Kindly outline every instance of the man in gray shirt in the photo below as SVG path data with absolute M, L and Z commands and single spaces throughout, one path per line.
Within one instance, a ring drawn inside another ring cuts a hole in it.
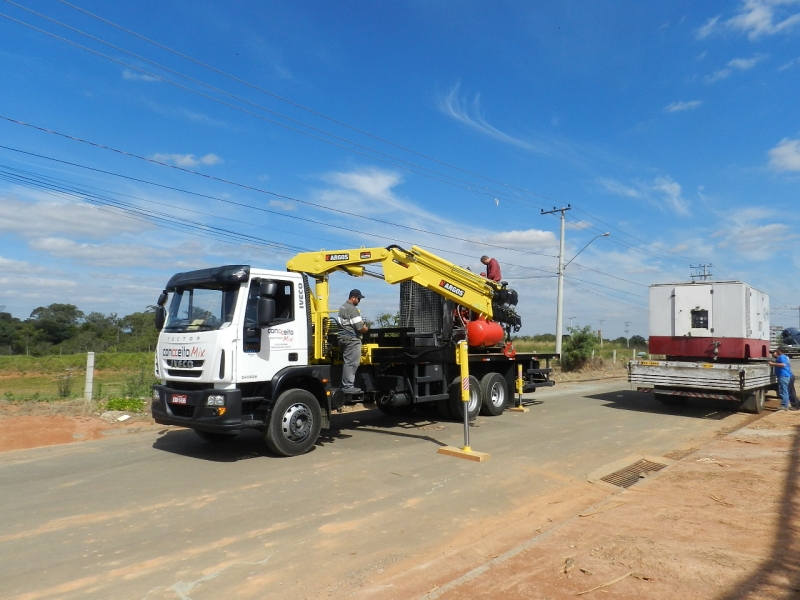
M 355 374 L 360 363 L 362 345 L 360 335 L 367 332 L 369 328 L 365 325 L 357 307 L 363 297 L 359 289 L 354 289 L 350 291 L 348 300 L 339 308 L 338 319 L 340 329 L 338 335 L 341 348 L 343 352 L 344 366 L 342 376 L 342 389 L 347 393 L 360 393 L 360 389 L 354 387 Z

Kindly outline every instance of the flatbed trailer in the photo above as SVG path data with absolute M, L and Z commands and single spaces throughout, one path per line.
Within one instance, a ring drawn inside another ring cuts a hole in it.
M 676 404 L 685 402 L 689 398 L 704 398 L 728 401 L 737 404 L 739 409 L 748 412 L 759 413 L 763 410 L 766 391 L 774 387 L 776 380 L 771 368 L 766 361 L 739 363 L 731 362 L 681 361 L 673 360 L 640 360 L 628 362 L 628 382 L 637 385 L 637 391 L 654 393 L 655 398 L 667 404 Z

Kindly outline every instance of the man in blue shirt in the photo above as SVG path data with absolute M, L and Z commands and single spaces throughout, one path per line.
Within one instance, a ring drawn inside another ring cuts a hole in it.
M 788 410 L 790 405 L 789 386 L 792 375 L 791 364 L 790 359 L 779 349 L 771 351 L 775 361 L 771 361 L 767 364 L 775 368 L 775 374 L 778 380 L 778 389 L 781 400 L 780 410 Z

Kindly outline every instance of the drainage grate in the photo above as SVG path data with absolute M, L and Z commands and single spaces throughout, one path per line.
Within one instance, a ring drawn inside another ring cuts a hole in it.
M 649 461 L 643 459 L 627 467 L 601 478 L 601 480 L 617 486 L 627 488 L 632 486 L 639 480 L 641 475 L 646 473 L 658 471 L 664 468 L 666 465 Z

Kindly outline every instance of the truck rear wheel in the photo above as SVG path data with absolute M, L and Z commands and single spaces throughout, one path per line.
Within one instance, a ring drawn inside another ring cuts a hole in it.
M 759 389 L 749 393 L 740 406 L 741 411 L 757 414 L 763 413 L 765 398 L 765 389 Z
M 505 378 L 496 373 L 489 373 L 480 380 L 480 389 L 483 400 L 480 410 L 481 415 L 496 416 L 502 414 L 506 407 L 508 396 L 508 386 Z
M 305 453 L 311 449 L 318 439 L 321 427 L 321 409 L 319 403 L 314 395 L 304 389 L 292 389 L 284 392 L 279 396 L 272 411 L 271 417 L 265 432 L 265 441 L 270 450 L 281 456 L 296 456 Z
M 469 401 L 465 403 L 461 399 L 461 378 L 457 377 L 450 386 L 449 390 L 450 398 L 447 400 L 452 419 L 462 421 L 464 417 L 464 405 L 466 403 L 470 421 L 474 421 L 480 411 L 482 403 L 482 397 L 480 384 L 476 377 L 469 375 Z
M 195 430 L 195 433 L 203 440 L 210 443 L 221 443 L 233 440 L 237 435 L 236 433 L 220 433 L 210 432 Z

